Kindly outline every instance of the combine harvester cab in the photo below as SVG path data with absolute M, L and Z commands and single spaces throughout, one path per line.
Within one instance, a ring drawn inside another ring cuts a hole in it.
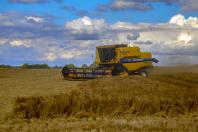
M 158 59 L 152 58 L 152 53 L 150 52 L 141 52 L 139 47 L 128 47 L 128 45 L 108 45 L 106 46 L 100 46 L 96 47 L 96 53 L 95 64 L 99 67 L 95 68 L 70 68 L 64 67 L 62 70 L 62 74 L 65 79 L 92 79 L 101 77 L 106 76 L 126 76 L 130 75 L 139 74 L 143 76 L 146 76 L 146 70 L 153 67 L 153 62 L 158 63 Z

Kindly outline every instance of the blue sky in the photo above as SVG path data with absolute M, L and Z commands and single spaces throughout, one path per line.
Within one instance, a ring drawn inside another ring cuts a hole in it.
M 76 13 L 76 12 L 81 11 L 87 11 L 92 18 L 102 18 L 106 20 L 107 22 L 112 23 L 119 21 L 131 22 L 135 23 L 142 22 L 148 23 L 165 22 L 169 20 L 169 18 L 176 14 L 181 13 L 187 17 L 192 16 L 198 16 L 198 15 L 197 11 L 190 11 L 186 12 L 182 11 L 181 7 L 174 3 L 169 5 L 161 2 L 156 3 L 152 2 L 151 3 L 153 9 L 146 11 L 141 11 L 133 9 L 129 9 L 117 11 L 113 11 L 101 12 L 97 10 L 98 6 L 104 4 L 109 4 L 111 0 L 62 0 L 62 2 L 56 2 L 52 0 L 48 2 L 44 3 L 39 3 L 35 2 L 31 3 L 22 3 L 18 2 L 14 3 L 10 3 L 9 0 L 2 0 L 0 1 L 1 9 L 0 7 L 0 12 L 5 12 L 14 11 L 23 12 L 27 12 L 35 14 L 42 14 L 46 15 L 46 14 L 55 16 L 57 20 L 58 24 L 64 24 L 65 22 L 79 17 Z M 64 6 L 71 7 L 75 8 L 75 11 L 68 10 L 64 9 Z M 94 15 L 94 13 L 98 14 L 100 15 Z
M 151 51 L 163 61 L 159 65 L 181 63 L 193 63 L 191 60 L 195 58 L 194 64 L 198 62 L 197 57 L 198 53 L 196 50 L 198 46 L 197 41 L 198 19 L 198 0 L 0 0 L 0 64 L 20 65 L 24 63 L 47 63 L 51 65 L 63 65 L 66 63 L 74 63 L 78 65 L 85 63 L 89 64 L 92 61 L 90 57 L 94 54 L 95 46 L 106 44 L 134 43 L 135 45 L 140 46 L 142 50 Z M 178 61 L 171 63 L 166 61 L 171 57 L 182 58 L 184 55 L 189 61 L 182 62 L 181 59 L 173 59 Z

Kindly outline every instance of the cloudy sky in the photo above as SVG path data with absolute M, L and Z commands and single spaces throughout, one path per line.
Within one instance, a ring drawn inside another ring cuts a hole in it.
M 0 64 L 19 65 L 26 63 L 46 63 L 52 65 L 63 65 L 67 63 L 73 63 L 79 65 L 84 63 L 89 64 L 93 61 L 92 56 L 95 55 L 95 47 L 98 45 L 129 43 L 140 47 L 142 51 L 152 51 L 155 57 L 161 61 L 158 65 L 170 65 L 193 64 L 198 64 L 198 0 L 0 0 Z

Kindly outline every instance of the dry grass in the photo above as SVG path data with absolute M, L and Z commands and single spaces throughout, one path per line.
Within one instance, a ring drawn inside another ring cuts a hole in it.
M 7 104 L 0 104 L 6 107 L 8 103 L 11 108 L 5 108 L 0 111 L 3 115 L 8 111 L 12 110 L 7 119 L 2 119 L 0 123 L 0 130 L 5 131 L 66 131 L 91 131 L 160 131 L 198 131 L 198 67 L 194 66 L 192 71 L 192 67 L 186 67 L 179 71 L 178 68 L 158 68 L 150 72 L 151 76 L 144 78 L 137 76 L 133 76 L 126 78 L 112 77 L 114 78 L 106 78 L 91 80 L 83 82 L 71 82 L 62 80 L 58 70 L 0 70 L 0 84 L 2 83 L 4 87 L 0 88 L 2 97 L 3 94 L 8 95 L 0 103 L 7 102 Z M 14 107 L 11 102 L 15 102 Z
M 37 69 L 0 69 L 0 108 L 1 106 L 0 115 L 0 119 L 2 118 L 9 112 L 13 109 L 13 104 L 16 98 L 21 96 L 25 97 L 34 96 L 45 96 L 53 94 L 65 93 L 71 91 L 69 90 L 75 89 L 79 82 L 75 82 L 75 83 L 63 80 L 61 76 L 60 71 L 59 69 L 53 69 L 49 70 L 47 69 L 41 70 Z
M 113 117 L 115 118 L 107 117 L 85 118 L 72 118 L 74 117 L 67 118 L 63 117 L 59 117 L 52 119 L 41 120 L 35 119 L 31 119 L 27 120 L 23 119 L 16 119 L 3 122 L 0 123 L 0 128 L 2 132 L 14 131 L 31 132 L 46 132 L 75 131 L 73 132 L 80 131 L 86 131 L 96 132 L 98 131 L 103 132 L 107 132 L 134 131 L 138 131 L 149 132 L 147 131 L 164 132 L 197 132 L 198 122 L 198 118 L 193 116 L 193 114 L 187 117 L 184 116 L 180 117 L 166 117 L 166 118 L 150 116 L 140 117 Z
M 88 81 L 85 84 L 84 82 L 79 85 L 79 89 L 71 92 L 67 94 L 63 94 L 52 96 L 40 97 L 35 96 L 26 98 L 22 97 L 17 98 L 16 103 L 14 109 L 14 115 L 21 115 L 25 118 L 52 118 L 58 115 L 74 116 L 79 114 L 83 112 L 92 115 L 113 115 L 111 116 L 127 114 L 136 115 L 144 115 L 161 114 L 165 115 L 174 114 L 183 114 L 191 112 L 198 112 L 198 74 L 190 74 L 164 75 L 158 75 L 151 78 L 144 78 L 136 76 L 127 78 L 119 78 L 119 77 L 99 79 Z M 187 78 L 183 77 L 184 75 L 188 76 Z

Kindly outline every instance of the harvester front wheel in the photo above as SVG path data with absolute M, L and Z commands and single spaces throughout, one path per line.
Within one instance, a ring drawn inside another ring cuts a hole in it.
M 146 71 L 142 71 L 138 74 L 143 77 L 147 77 L 147 75 L 148 75 Z
M 112 70 L 112 74 L 113 76 L 117 76 L 121 74 L 122 73 L 128 73 L 126 68 L 122 65 L 115 65 Z
M 64 78 L 65 80 L 69 75 L 69 68 L 66 66 L 65 65 L 62 69 L 62 75 Z

